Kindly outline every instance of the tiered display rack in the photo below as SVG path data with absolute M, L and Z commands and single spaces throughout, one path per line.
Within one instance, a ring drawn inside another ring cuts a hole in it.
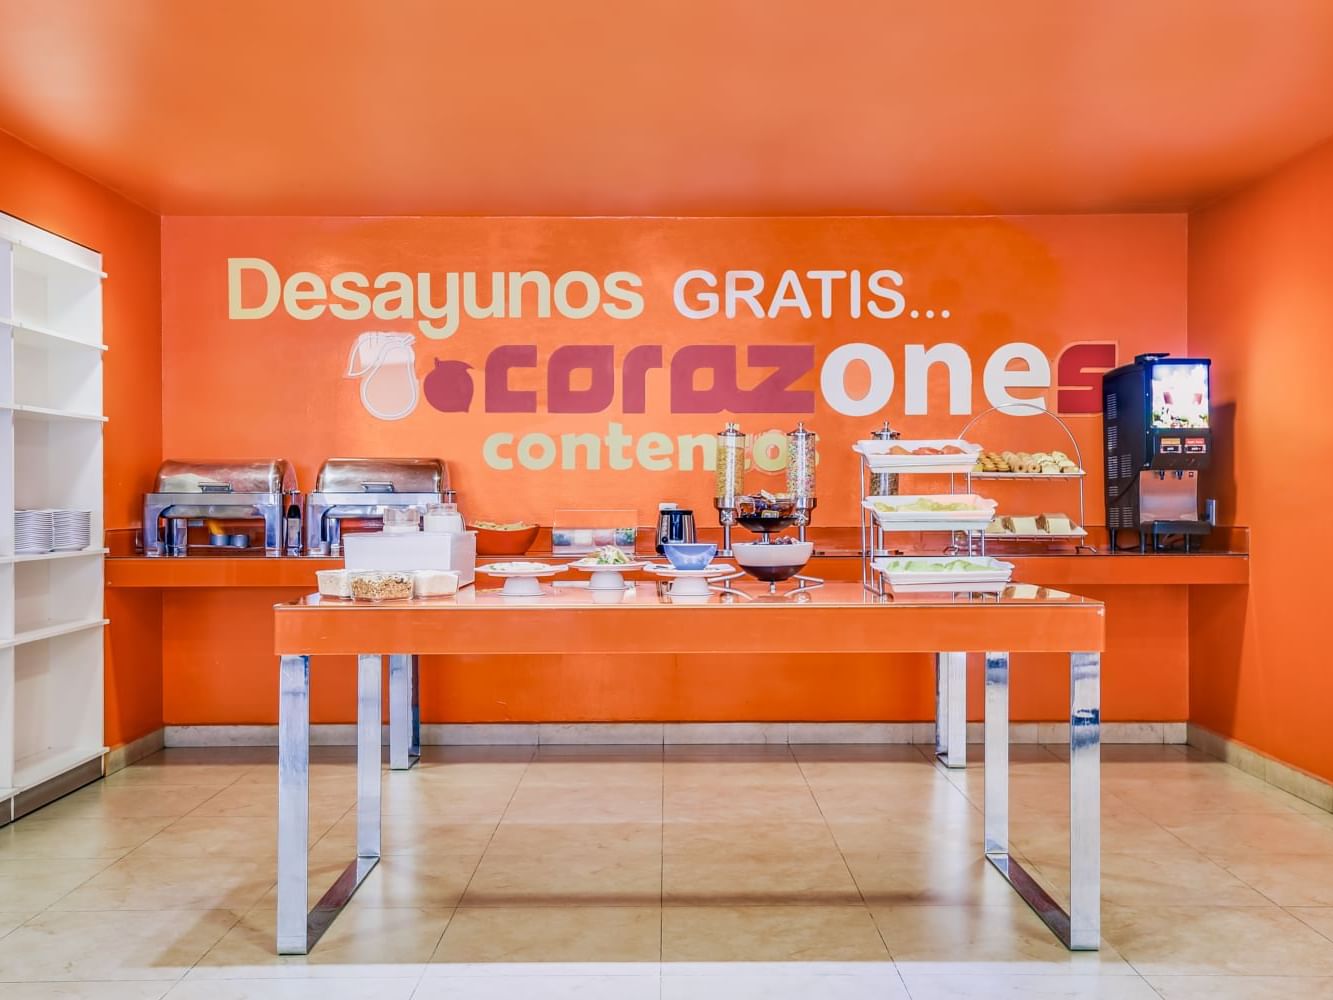
M 864 588 L 879 596 L 886 596 L 887 592 L 882 576 L 872 565 L 878 559 L 892 557 L 885 538 L 888 534 L 931 532 L 947 534 L 950 538 L 944 549 L 945 554 L 985 555 L 986 538 L 983 530 L 961 530 L 939 521 L 902 522 L 891 529 L 884 528 L 874 513 L 867 508 L 866 502 L 875 495 L 871 485 L 873 475 L 881 471 L 872 469 L 866 454 L 854 446 L 860 460 L 860 491 L 862 584 Z M 958 463 L 947 464 L 939 463 L 915 465 L 905 462 L 887 470 L 897 475 L 949 475 L 951 494 L 956 495 L 956 476 L 970 472 L 975 460 L 973 455 L 961 455 Z
M 9 216 L 0 214 L 0 825 L 101 774 L 103 754 L 103 595 L 104 577 L 103 508 L 102 282 L 101 255 Z M 15 509 L 62 508 L 91 511 L 91 546 L 82 551 L 18 554 L 15 548 Z
M 1020 481 L 1026 483 L 1076 484 L 1078 496 L 1078 514 L 1073 533 L 1065 535 L 1035 534 L 992 533 L 987 536 L 989 540 L 1001 543 L 1011 541 L 1075 544 L 1076 548 L 1094 550 L 1085 542 L 1087 535 L 1084 484 L 1086 470 L 1077 441 L 1067 423 L 1046 407 L 1025 403 L 1016 403 L 991 408 L 976 415 L 963 428 L 960 437 L 965 440 L 976 425 L 994 413 L 1041 415 L 1055 422 L 1063 433 L 1071 450 L 1069 453 L 1078 471 L 1058 473 L 1002 472 L 967 472 L 967 491 L 971 492 L 972 481 Z

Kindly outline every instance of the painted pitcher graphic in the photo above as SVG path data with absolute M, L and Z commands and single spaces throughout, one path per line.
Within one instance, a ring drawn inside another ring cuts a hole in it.
M 404 418 L 413 412 L 420 400 L 415 369 L 414 335 L 405 333 L 368 331 L 360 334 L 352 345 L 345 377 L 360 378 L 360 399 L 367 412 L 379 420 L 392 421 Z

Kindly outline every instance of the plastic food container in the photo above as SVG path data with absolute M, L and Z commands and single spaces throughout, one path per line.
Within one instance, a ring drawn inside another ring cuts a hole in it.
M 414 507 L 386 507 L 383 512 L 383 530 L 387 533 L 401 533 L 414 532 L 420 530 L 420 511 Z
M 413 592 L 415 597 L 420 598 L 451 596 L 457 593 L 459 582 L 459 577 L 457 573 L 452 571 L 432 570 L 418 570 L 413 573 L 414 587 Z
M 429 505 L 423 520 L 423 530 L 430 533 L 462 533 L 465 529 L 464 522 L 456 503 L 446 503 Z
M 354 600 L 375 601 L 410 599 L 414 594 L 414 579 L 410 573 L 393 571 L 350 571 L 349 574 L 351 595 Z
M 321 596 L 347 599 L 351 598 L 349 571 L 340 569 L 316 571 L 318 586 L 318 591 Z

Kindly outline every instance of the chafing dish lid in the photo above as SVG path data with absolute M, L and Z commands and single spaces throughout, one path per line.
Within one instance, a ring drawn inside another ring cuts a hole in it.
M 297 488 L 295 472 L 291 464 L 283 459 L 197 461 L 167 460 L 159 468 L 156 483 L 156 492 L 166 494 L 195 494 L 217 492 L 248 493 L 270 493 L 295 492 Z
M 442 460 L 435 458 L 331 458 L 324 463 L 318 474 L 316 493 L 363 493 L 368 492 L 439 493 L 448 488 L 447 466 Z

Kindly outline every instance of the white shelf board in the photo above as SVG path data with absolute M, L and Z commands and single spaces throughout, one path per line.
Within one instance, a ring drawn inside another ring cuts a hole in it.
M 65 410 L 21 404 L 0 404 L 0 410 L 8 410 L 13 412 L 17 418 L 44 420 L 52 420 L 73 421 L 91 423 L 105 423 L 109 420 L 105 415 L 81 413 Z
M 103 271 L 98 267 L 85 263 L 65 254 L 55 252 L 52 248 L 45 247 L 31 240 L 9 236 L 8 241 L 15 246 L 35 254 L 47 261 L 73 268 L 104 279 L 108 277 L 107 273 Z
M 109 554 L 109 549 L 105 547 L 94 547 L 81 550 L 19 554 L 7 556 L 0 556 L 0 564 L 31 562 L 96 556 Z
M 103 755 L 109 750 L 106 746 L 91 746 L 86 747 L 46 750 L 31 754 L 16 760 L 14 766 L 13 784 L 16 792 L 21 792 Z
M 14 637 L 7 639 L 0 639 L 0 648 L 10 648 L 104 626 L 110 623 L 108 619 L 99 616 L 74 622 L 56 623 L 39 628 L 16 633 Z
M 24 340 L 35 343 L 52 342 L 59 345 L 93 350 L 105 352 L 108 345 L 87 341 L 74 335 L 39 326 L 7 317 L 0 317 L 0 326 L 5 326 L 14 331 L 17 339 Z

